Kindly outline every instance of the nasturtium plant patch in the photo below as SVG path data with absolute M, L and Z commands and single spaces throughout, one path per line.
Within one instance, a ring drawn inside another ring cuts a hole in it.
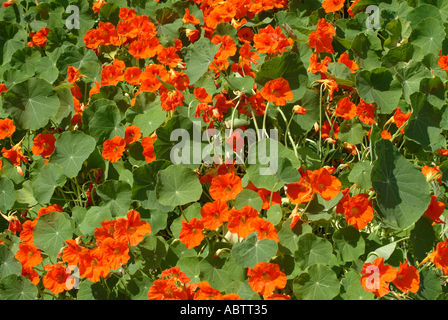
M 448 210 L 448 97 L 448 8 L 446 1 L 414 0 L 191 0 L 187 1 L 165 0 L 1 0 L 0 15 L 0 300 L 446 300 L 448 296 Z

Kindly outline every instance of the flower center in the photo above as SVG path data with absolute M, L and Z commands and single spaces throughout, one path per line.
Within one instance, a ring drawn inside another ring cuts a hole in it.
M 94 267 L 98 265 L 98 261 L 95 257 L 93 260 L 92 258 L 91 265 L 92 266 Z
M 262 278 L 264 281 L 268 281 L 272 279 L 271 278 L 269 274 L 270 273 L 264 272 L 263 271 Z

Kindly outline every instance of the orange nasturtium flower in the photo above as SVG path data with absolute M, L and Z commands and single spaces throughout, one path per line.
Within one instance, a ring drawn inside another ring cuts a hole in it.
M 409 118 L 411 114 L 411 112 L 406 113 L 406 114 L 402 112 L 400 107 L 398 107 L 395 111 L 393 117 L 393 122 L 396 124 L 397 128 L 400 128 Z M 404 127 L 400 129 L 400 132 L 404 134 Z
M 309 60 L 310 64 L 310 65 L 307 71 L 315 74 L 319 72 L 326 72 L 327 70 L 328 65 L 331 61 L 331 58 L 327 56 L 320 62 L 318 62 L 318 57 L 316 54 L 312 54 Z
M 173 68 L 177 67 L 178 63 L 182 61 L 182 60 L 178 55 L 176 52 L 176 48 L 175 47 L 171 47 L 165 48 L 165 47 L 158 53 L 157 60 L 159 61 L 164 65 L 171 67 L 169 68 Z
M 105 252 L 100 248 L 89 249 L 85 248 L 80 252 L 79 267 L 79 276 L 86 278 L 92 282 L 98 282 L 100 278 L 106 278 L 110 272 L 109 263 L 106 259 Z
M 22 230 L 20 234 L 20 240 L 24 242 L 28 242 L 32 243 L 33 241 L 33 230 L 36 224 L 38 219 L 33 219 L 35 220 L 29 220 L 25 221 L 22 225 Z
M 309 44 L 310 48 L 315 48 L 315 53 L 327 52 L 328 53 L 333 54 L 334 50 L 332 46 L 333 37 L 336 33 L 334 27 L 323 18 L 318 21 L 316 31 L 311 32 L 309 36 Z
M 77 81 L 82 78 L 82 74 L 80 73 L 78 69 L 72 66 L 69 66 L 67 70 L 68 76 L 68 81 L 73 84 Z
M 211 202 L 206 203 L 201 209 L 201 217 L 200 221 L 203 222 L 204 228 L 211 230 L 217 229 L 217 228 L 221 227 L 223 223 L 228 221 L 228 205 L 223 201 L 218 199 L 217 201 Z
M 292 203 L 297 204 L 306 203 L 313 199 L 314 195 L 313 189 L 312 188 L 309 182 L 304 180 L 302 176 L 300 180 L 300 181 L 295 183 L 291 183 L 285 186 L 285 190 L 286 194 Z
M 46 45 L 47 40 L 47 36 L 50 30 L 49 28 L 45 28 L 45 27 L 35 33 L 30 33 L 31 38 L 32 36 L 31 46 L 45 47 Z
M 3 157 L 8 159 L 14 166 L 18 167 L 21 165 L 21 161 L 28 162 L 27 158 L 23 155 L 22 151 L 21 142 L 19 143 L 8 150 L 4 148 L 1 150 L 2 154 Z
M 282 53 L 286 51 L 286 47 L 293 47 L 293 41 L 291 38 L 287 38 L 282 32 L 281 26 L 278 26 L 274 29 L 270 24 L 266 28 L 260 29 L 259 33 L 254 35 L 253 39 L 254 43 L 254 48 L 260 53 L 273 54 L 271 55 L 275 56 Z
M 124 81 L 124 76 L 123 72 L 125 69 L 125 65 L 123 61 L 116 59 L 114 59 L 113 64 L 104 67 L 101 72 L 101 86 L 111 85 L 114 86 L 120 81 Z
M 229 215 L 227 227 L 230 232 L 238 234 L 239 237 L 245 238 L 251 233 L 256 231 L 251 224 L 255 219 L 259 217 L 257 210 L 248 205 L 244 205 L 240 210 L 236 209 L 229 210 Z
M 243 190 L 241 178 L 232 172 L 224 174 L 221 174 L 213 178 L 209 190 L 210 196 L 215 200 L 219 199 L 225 202 L 229 200 L 234 200 L 239 193 Z
M 432 226 L 436 223 L 443 224 L 447 224 L 441 220 L 440 221 L 440 216 L 441 216 L 445 209 L 445 205 L 443 202 L 437 201 L 437 196 L 433 195 L 431 195 L 431 201 L 427 209 L 424 213 L 424 217 L 425 216 L 433 220 Z
M 142 135 L 140 130 L 137 126 L 133 125 L 129 126 L 128 125 L 125 129 L 125 140 L 127 144 L 128 145 L 129 145 L 137 141 L 141 138 Z
M 151 227 L 149 223 L 141 219 L 139 212 L 135 210 L 130 210 L 127 214 L 126 218 L 121 218 L 117 219 L 114 228 L 114 239 L 121 241 L 126 241 L 130 246 L 135 246 L 142 241 L 144 236 L 151 233 Z
M 5 119 L 0 119 L 0 140 L 10 137 L 16 130 L 16 128 L 11 119 L 7 118 Z
M 348 9 L 347 11 L 352 18 L 354 17 L 353 9 L 355 5 L 359 2 L 359 0 L 355 0 Z
M 251 227 L 253 231 L 258 233 L 258 240 L 268 239 L 276 241 L 277 243 L 279 242 L 278 233 L 275 227 L 271 222 L 259 217 L 255 217 L 255 218 L 251 223 Z
M 344 98 L 338 101 L 337 106 L 335 112 L 336 115 L 345 119 L 353 119 L 356 115 L 356 106 L 352 101 L 351 103 L 350 97 L 344 97 Z
M 448 55 L 444 55 L 446 56 L 440 56 L 438 60 L 438 64 L 440 68 L 446 71 L 448 71 Z
M 369 196 L 368 194 L 358 194 L 352 197 L 347 192 L 339 202 L 335 211 L 339 214 L 343 214 L 346 218 L 347 223 L 354 226 L 358 230 L 362 229 L 373 219 L 374 213 L 372 206 L 372 202 L 368 200 Z
M 436 180 L 440 183 L 441 183 L 441 177 L 442 175 L 440 171 L 440 167 L 438 166 L 430 167 L 427 165 L 425 165 L 421 170 L 422 172 L 425 176 L 427 181 Z
M 116 136 L 112 139 L 109 139 L 104 142 L 103 145 L 102 157 L 107 160 L 111 162 L 116 162 L 122 157 L 125 150 L 126 144 L 126 140 L 121 138 L 120 136 Z
M 204 103 L 211 103 L 212 101 L 212 97 L 211 95 L 207 93 L 206 89 L 201 87 L 196 87 L 193 92 L 195 97 L 200 101 Z
M 142 73 L 143 73 L 139 67 L 129 67 L 128 69 L 127 67 L 124 73 L 124 79 L 129 83 L 135 85 L 139 85 L 141 81 L 141 77 Z
M 15 255 L 15 258 L 20 261 L 23 266 L 26 267 L 32 268 L 38 265 L 42 262 L 41 251 L 31 242 L 21 242 L 23 243 L 19 243 L 19 249 Z
M 310 180 L 310 184 L 314 192 L 320 195 L 324 200 L 328 201 L 334 198 L 338 195 L 342 185 L 340 181 L 335 177 L 330 174 L 326 168 L 321 168 L 321 169 L 310 172 L 308 174 Z
M 366 103 L 362 98 L 357 106 L 356 113 L 360 121 L 364 123 L 364 124 L 371 125 L 377 122 L 374 120 L 375 116 L 375 109 L 373 105 L 374 104 L 370 104 Z
M 400 266 L 398 271 L 397 276 L 393 283 L 398 289 L 405 293 L 408 293 L 408 291 L 415 293 L 419 290 L 420 276 L 417 270 L 414 266 L 408 266 L 408 258 L 403 265 L 400 260 Z
M 145 160 L 148 164 L 149 163 L 156 160 L 156 156 L 154 150 L 154 143 L 157 138 L 155 134 L 153 136 L 149 137 L 144 137 L 142 140 L 143 153 L 142 153 L 145 158 Z
M 249 278 L 248 282 L 253 291 L 258 293 L 264 296 L 271 296 L 274 292 L 275 289 L 283 289 L 286 285 L 287 281 L 286 276 L 280 269 L 279 265 L 272 263 L 260 262 L 253 268 L 248 268 L 248 274 Z
M 361 285 L 365 290 L 369 292 L 373 292 L 377 297 L 382 297 L 390 292 L 389 284 L 395 280 L 397 276 L 398 270 L 388 265 L 384 265 L 384 257 L 378 257 L 371 263 L 365 263 L 360 273 L 361 275 Z
M 287 101 L 293 101 L 293 94 L 288 81 L 281 77 L 274 80 L 268 81 L 261 90 L 260 92 L 263 98 L 270 102 L 272 102 L 278 106 L 282 106 L 286 105 Z
M 345 3 L 345 0 L 325 0 L 322 4 L 322 6 L 324 9 L 326 13 L 336 12 L 337 11 L 343 8 Z
M 53 265 L 46 264 L 43 268 L 47 272 L 43 278 L 43 284 L 46 289 L 50 290 L 53 294 L 57 294 L 62 292 L 66 290 L 69 290 L 66 283 L 67 279 L 70 275 L 70 273 L 66 272 L 66 267 L 60 262 Z
M 104 251 L 107 262 L 108 261 L 110 269 L 115 269 L 119 268 L 122 264 L 126 265 L 130 258 L 129 253 L 129 247 L 127 243 L 128 242 L 116 240 L 112 238 L 106 238 L 101 244 L 101 249 Z
M 183 20 L 183 24 L 188 25 L 186 24 L 191 24 L 196 25 L 200 23 L 199 19 L 197 19 L 194 15 L 190 14 L 189 10 L 187 7 L 185 10 L 185 14 L 182 20 Z
M 182 243 L 186 245 L 188 249 L 194 248 L 200 244 L 204 238 L 204 234 L 202 232 L 204 228 L 203 222 L 194 217 L 188 222 L 182 219 L 182 228 L 180 232 L 179 239 Z
M 266 209 L 267 210 L 270 208 L 271 204 L 271 195 L 272 193 L 272 205 L 278 204 L 281 205 L 281 197 L 279 191 L 270 193 L 272 192 L 271 191 L 263 188 L 258 188 L 253 184 L 251 183 L 246 186 L 246 189 L 249 189 L 255 191 L 256 191 L 263 201 L 263 204 L 262 209 Z
M 178 287 L 174 281 L 161 279 L 156 279 L 153 283 L 148 292 L 148 299 L 151 300 L 188 300 L 187 293 L 181 288 L 183 287 Z
M 43 134 L 38 134 L 33 140 L 33 142 L 32 151 L 34 155 L 41 156 L 44 158 L 48 158 L 52 154 L 55 149 L 55 145 L 56 139 L 53 134 L 49 133 L 41 133 Z
M 68 265 L 77 265 L 79 261 L 79 256 L 80 252 L 85 248 L 81 246 L 80 246 L 77 240 L 69 239 L 65 240 L 67 247 L 63 249 L 62 258 L 63 261 L 68 263 Z
M 448 245 L 446 237 L 445 240 L 446 241 L 437 243 L 436 249 L 426 258 L 419 264 L 421 264 L 425 263 L 428 261 L 432 262 L 437 268 L 442 270 L 445 275 L 448 275 Z
M 199 290 L 195 292 L 194 296 L 194 300 L 220 300 L 221 298 L 221 294 L 219 290 L 212 288 L 208 282 L 204 280 L 196 285 L 199 287 Z
M 391 133 L 389 131 L 385 130 L 384 129 L 381 133 L 381 138 L 384 139 L 391 139 L 392 137 Z
M 338 58 L 338 62 L 341 63 L 345 64 L 352 72 L 352 73 L 356 72 L 359 68 L 358 64 L 354 61 L 349 59 L 349 54 L 346 52 L 345 52 Z

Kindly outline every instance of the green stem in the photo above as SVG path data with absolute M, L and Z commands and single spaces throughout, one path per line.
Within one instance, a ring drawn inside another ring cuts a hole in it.
M 296 158 L 300 158 L 298 156 L 297 148 L 291 134 L 289 130 L 289 126 L 291 122 L 290 120 L 289 123 L 288 123 L 285 135 L 285 145 L 287 148 L 287 141 L 286 136 L 287 138 L 288 136 L 293 148 Z M 283 118 L 286 124 L 287 120 L 286 117 L 284 113 L 281 109 L 280 106 L 278 109 Z M 291 121 L 292 119 L 294 117 L 291 117 Z
M 268 100 L 268 103 L 267 103 L 263 119 L 263 131 L 266 135 L 266 137 L 268 137 L 269 139 L 269 137 L 267 133 L 266 126 L 266 122 L 268 110 L 270 102 Z

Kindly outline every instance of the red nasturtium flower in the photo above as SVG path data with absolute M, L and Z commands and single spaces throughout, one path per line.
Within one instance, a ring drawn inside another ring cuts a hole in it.
M 42 280 L 45 288 L 49 290 L 54 294 L 57 294 L 67 290 L 69 290 L 66 283 L 67 279 L 70 275 L 70 273 L 66 272 L 66 267 L 60 262 L 52 265 L 47 264 L 43 267 L 46 273 Z
M 224 174 L 221 174 L 213 178 L 209 190 L 210 196 L 215 200 L 219 199 L 225 202 L 229 200 L 234 200 L 239 193 L 243 190 L 241 178 L 232 172 Z
M 186 245 L 188 249 L 194 248 L 200 244 L 204 238 L 204 234 L 202 232 L 204 228 L 203 222 L 194 217 L 188 222 L 182 219 L 182 228 L 180 232 L 179 239 L 182 243 Z
M 122 157 L 125 150 L 126 144 L 126 140 L 121 138 L 120 136 L 116 136 L 112 139 L 109 139 L 104 142 L 103 145 L 102 157 L 107 160 L 111 162 L 116 162 Z
M 398 270 L 388 265 L 384 265 L 384 257 L 378 257 L 371 263 L 365 263 L 360 273 L 361 275 L 361 285 L 365 290 L 369 292 L 373 292 L 377 297 L 382 297 L 390 292 L 389 284 L 395 280 L 397 276 Z
M 253 268 L 248 268 L 248 274 L 249 278 L 248 282 L 253 291 L 258 293 L 264 296 L 271 296 L 274 292 L 275 289 L 283 289 L 286 285 L 287 281 L 286 276 L 280 269 L 279 265 L 272 263 L 260 262 Z
M 68 76 L 68 81 L 73 84 L 77 81 L 82 78 L 82 74 L 80 73 L 78 69 L 72 66 L 69 66 L 67 70 Z
M 345 3 L 345 0 L 325 0 L 322 4 L 322 6 L 324 9 L 326 13 L 336 12 L 337 11 L 343 8 Z
M 368 194 L 358 194 L 352 197 L 347 192 L 339 202 L 336 209 L 336 213 L 343 214 L 346 218 L 347 223 L 354 226 L 358 230 L 362 229 L 373 219 L 374 213 L 371 200 L 368 200 L 369 196 Z
M 278 106 L 282 106 L 286 105 L 287 101 L 293 101 L 293 94 L 288 81 L 281 77 L 280 78 L 273 80 L 267 82 L 264 86 L 260 92 L 263 97 L 268 101 L 273 103 Z
M 281 26 L 278 26 L 274 29 L 270 24 L 266 28 L 260 29 L 258 34 L 254 35 L 253 39 L 254 43 L 254 48 L 260 53 L 272 54 L 274 56 L 285 52 L 287 47 L 292 47 L 294 41 L 290 38 L 287 38 L 282 32 Z
M 39 155 L 43 157 L 43 158 L 47 158 L 51 156 L 51 155 L 55 149 L 55 145 L 56 139 L 53 134 L 49 133 L 41 133 L 43 134 L 39 134 L 33 139 L 33 143 L 32 150 L 33 154 L 39 156 Z
M 415 293 L 419 290 L 420 284 L 420 276 L 417 270 L 414 266 L 408 266 L 408 258 L 402 265 L 401 260 L 400 262 L 399 270 L 398 270 L 396 279 L 392 283 L 400 290 L 404 293 L 408 293 L 408 291 Z
M 12 136 L 12 135 L 16 130 L 16 128 L 11 119 L 7 118 L 5 119 L 0 119 L 0 140 L 7 138 Z
M 212 288 L 208 282 L 209 281 L 203 281 L 197 284 L 199 289 L 199 290 L 195 292 L 194 299 L 195 300 L 220 300 L 221 296 L 221 294 L 219 290 Z
M 347 11 L 352 18 L 354 17 L 353 9 L 355 5 L 359 2 L 359 0 L 355 0 L 348 9 Z
M 400 128 L 409 118 L 411 114 L 411 112 L 406 113 L 406 114 L 402 112 L 400 107 L 398 107 L 395 111 L 393 117 L 393 122 L 396 124 L 397 128 Z M 400 132 L 404 134 L 404 127 L 400 129 Z
M 121 218 L 117 219 L 114 228 L 114 239 L 127 242 L 130 246 L 135 246 L 142 241 L 144 236 L 151 233 L 151 227 L 149 223 L 141 219 L 140 213 L 135 210 L 130 210 L 127 214 L 126 218 Z

